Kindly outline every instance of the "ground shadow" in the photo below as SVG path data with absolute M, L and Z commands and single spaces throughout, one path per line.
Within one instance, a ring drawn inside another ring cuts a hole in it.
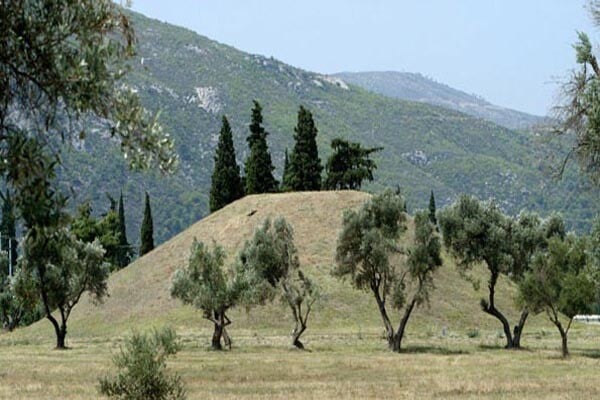
M 428 346 L 426 345 L 416 346 L 408 346 L 400 351 L 402 353 L 417 354 L 425 353 L 429 354 L 446 355 L 451 355 L 470 354 L 470 351 L 462 349 L 453 349 L 445 347 L 435 346 Z
M 505 349 L 504 345 L 495 345 L 485 344 L 481 344 L 477 346 L 480 350 L 491 351 L 499 350 L 503 350 Z
M 485 344 L 481 344 L 477 346 L 479 350 L 487 351 L 491 351 L 502 350 L 520 352 L 529 352 L 533 351 L 530 348 L 526 347 L 511 348 L 509 349 L 504 346 L 506 345 L 501 345 L 499 344 L 495 345 Z
M 578 352 L 581 356 L 594 359 L 600 359 L 600 350 L 585 350 Z

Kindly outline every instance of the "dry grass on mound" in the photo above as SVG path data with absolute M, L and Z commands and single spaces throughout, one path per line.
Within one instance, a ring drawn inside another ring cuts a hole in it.
M 330 274 L 334 261 L 335 247 L 345 209 L 358 209 L 371 196 L 365 193 L 352 191 L 332 192 L 304 192 L 248 196 L 203 219 L 161 246 L 110 277 L 109 282 L 110 297 L 100 306 L 93 305 L 85 298 L 75 309 L 69 323 L 68 339 L 119 336 L 131 329 L 170 324 L 179 332 L 198 332 L 206 335 L 211 328 L 197 310 L 171 299 L 169 292 L 171 277 L 176 268 L 186 265 L 190 247 L 194 238 L 210 243 L 214 240 L 225 248 L 231 262 L 243 244 L 267 217 L 274 218 L 282 215 L 294 226 L 296 242 L 303 267 L 323 288 L 325 299 L 312 315 L 308 331 L 317 334 L 339 334 L 381 331 L 381 321 L 370 293 L 353 290 L 349 283 L 334 279 Z M 474 273 L 483 281 L 482 290 L 475 292 L 472 285 L 459 276 L 452 260 L 445 256 L 445 264 L 436 274 L 435 281 L 436 287 L 429 305 L 415 311 L 408 328 L 408 335 L 437 333 L 444 329 L 454 331 L 500 330 L 496 320 L 480 312 L 479 299 L 485 295 L 485 271 L 482 267 Z M 244 309 L 236 309 L 230 313 L 233 323 L 231 330 L 234 337 L 238 331 L 265 332 L 269 334 L 284 335 L 291 330 L 292 319 L 287 309 L 277 304 L 256 308 L 249 313 Z M 514 321 L 518 313 L 513 303 L 514 287 L 504 278 L 498 284 L 497 304 Z M 16 338 L 44 339 L 53 335 L 52 327 L 46 320 L 14 334 Z M 529 323 L 536 327 L 550 326 L 541 318 L 532 318 Z M 392 312 L 392 320 L 398 321 L 397 313 Z M 410 238 L 410 231 L 403 238 Z

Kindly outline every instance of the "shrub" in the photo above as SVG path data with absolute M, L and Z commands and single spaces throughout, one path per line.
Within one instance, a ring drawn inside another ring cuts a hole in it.
M 185 390 L 180 377 L 176 374 L 169 374 L 166 370 L 166 358 L 176 353 L 180 348 L 175 332 L 168 327 L 161 330 L 156 330 L 150 335 L 146 334 L 134 333 L 128 338 L 118 354 L 114 357 L 113 361 L 118 370 L 117 376 L 111 377 L 104 377 L 100 379 L 99 393 L 112 398 L 127 400 L 180 400 L 186 398 Z

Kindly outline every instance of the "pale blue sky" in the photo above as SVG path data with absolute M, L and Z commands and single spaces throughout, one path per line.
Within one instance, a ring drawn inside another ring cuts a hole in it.
M 553 102 L 557 89 L 556 79 L 563 78 L 575 64 L 571 45 L 575 42 L 577 29 L 587 31 L 593 39 L 600 38 L 600 32 L 591 25 L 582 0 L 320 0 L 133 0 L 133 9 L 154 18 L 192 29 L 201 34 L 248 52 L 274 57 L 292 65 L 320 73 L 331 73 L 345 71 L 381 71 L 385 70 L 417 72 L 467 92 L 481 95 L 493 103 L 537 114 L 546 114 Z

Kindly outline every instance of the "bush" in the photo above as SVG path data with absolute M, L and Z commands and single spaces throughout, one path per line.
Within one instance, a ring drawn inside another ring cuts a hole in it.
M 151 335 L 135 333 L 128 339 L 113 360 L 118 372 L 116 376 L 101 378 L 99 390 L 101 394 L 113 398 L 127 400 L 180 400 L 186 398 L 185 391 L 179 375 L 166 373 L 166 358 L 176 353 L 180 348 L 175 332 L 168 327 L 161 330 L 155 330 Z
M 480 336 L 480 333 L 478 329 L 476 328 L 472 328 L 474 329 L 469 329 L 467 332 L 467 336 L 470 338 L 476 338 Z

